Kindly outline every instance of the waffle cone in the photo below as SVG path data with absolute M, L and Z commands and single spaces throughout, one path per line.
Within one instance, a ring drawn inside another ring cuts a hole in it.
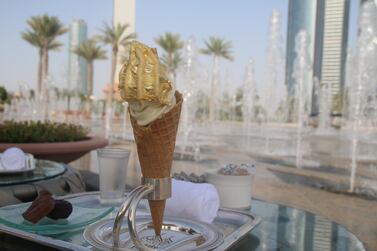
M 171 176 L 171 169 L 175 145 L 177 131 L 180 117 L 182 101 L 183 101 L 182 96 L 177 90 L 175 94 L 176 100 L 176 105 L 168 112 L 162 115 L 162 116 L 146 126 L 139 126 L 136 121 L 131 115 L 131 122 L 135 140 L 143 177 L 150 178 L 165 178 Z M 154 228 L 156 235 L 160 235 L 162 225 L 165 206 L 165 200 L 150 200 L 149 202 Z

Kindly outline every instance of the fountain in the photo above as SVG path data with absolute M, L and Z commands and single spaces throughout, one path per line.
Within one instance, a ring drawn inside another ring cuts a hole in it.
M 375 30 L 374 17 L 376 9 L 375 5 L 371 2 L 363 3 L 360 21 L 360 33 L 358 41 L 357 54 L 356 79 L 353 80 L 351 91 L 351 106 L 352 108 L 350 117 L 352 125 L 351 164 L 350 187 L 350 192 L 354 192 L 355 188 L 355 183 L 356 173 L 358 166 L 357 164 L 359 151 L 360 132 L 365 129 L 362 127 L 369 128 L 374 125 L 370 123 L 377 118 L 375 112 L 377 100 L 376 99 L 377 59 L 377 30 Z M 367 108 L 372 108 L 372 111 Z
M 285 65 L 283 45 L 282 26 L 281 13 L 274 8 L 270 20 L 270 26 L 268 39 L 268 43 L 266 52 L 267 56 L 266 61 L 266 79 L 265 81 L 267 89 L 265 90 L 264 101 L 264 106 L 266 110 L 267 114 L 266 116 L 267 122 L 276 121 L 276 114 L 278 106 L 280 102 L 284 97 L 279 97 L 276 93 L 278 89 L 284 87 L 284 65 Z
M 220 81 L 220 59 L 217 55 L 213 57 L 213 62 L 212 75 L 210 91 L 209 104 L 209 121 L 213 122 L 213 121 L 217 119 L 216 116 L 218 105 L 219 98 L 218 89 Z
M 263 104 L 265 112 L 264 116 L 264 120 L 266 124 L 264 127 L 265 145 L 265 153 L 271 153 L 273 149 L 270 149 L 270 138 L 272 133 L 269 129 L 268 124 L 272 122 L 276 122 L 278 107 L 281 100 L 285 98 L 277 95 L 277 90 L 284 89 L 284 56 L 283 45 L 282 26 L 281 13 L 274 8 L 270 20 L 270 25 L 268 38 L 268 42 L 266 52 L 267 55 L 266 60 L 266 77 L 265 84 L 266 82 L 266 87 L 264 91 Z
M 311 69 L 311 64 L 308 52 L 309 44 L 309 38 L 307 32 L 303 30 L 298 33 L 295 40 L 295 46 L 296 58 L 294 62 L 294 66 L 293 77 L 295 81 L 295 96 L 297 111 L 297 125 L 296 158 L 296 167 L 301 168 L 303 153 L 302 144 L 302 136 L 305 124 L 306 116 L 308 113 L 309 99 L 311 91 L 308 87 L 308 83 L 307 79 Z
M 246 149 L 250 149 L 250 142 L 251 126 L 252 122 L 255 122 L 255 118 L 254 116 L 256 107 L 257 95 L 256 85 L 255 81 L 254 62 L 251 58 L 246 68 L 244 83 L 243 90 L 243 103 L 242 107 L 243 119 L 244 134 L 246 137 L 246 146 L 245 144 Z
M 218 93 L 220 94 L 218 98 L 219 100 L 219 108 L 217 112 L 217 115 L 218 119 L 223 121 L 226 120 L 233 120 L 230 115 L 232 114 L 233 102 L 233 95 L 230 94 L 230 88 L 229 88 L 232 83 L 229 72 L 230 71 L 226 71 L 225 74 L 223 84 L 218 86 Z
M 331 125 L 330 118 L 330 106 L 331 108 L 330 99 L 331 91 L 329 87 L 332 84 L 325 84 L 321 85 L 321 83 L 316 78 L 314 81 L 314 85 L 317 85 L 315 90 L 319 90 L 318 96 L 319 98 L 319 124 L 318 126 L 321 131 L 328 129 Z
M 199 88 L 198 81 L 201 77 L 201 75 L 198 68 L 199 64 L 197 57 L 197 53 L 198 55 L 195 39 L 192 35 L 185 43 L 183 56 L 184 60 L 184 63 L 182 68 L 178 75 L 178 83 L 181 83 L 180 89 L 182 92 L 184 101 L 182 106 L 181 119 L 179 130 L 179 136 L 180 142 L 178 142 L 177 147 L 180 151 L 180 158 L 200 159 L 200 146 L 196 143 L 195 132 L 196 122 L 195 117 L 198 107 L 197 96 Z

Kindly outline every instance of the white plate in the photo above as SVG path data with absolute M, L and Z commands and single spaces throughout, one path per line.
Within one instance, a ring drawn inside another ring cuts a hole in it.
M 4 169 L 0 160 L 0 174 L 15 174 L 28 172 L 33 171 L 36 167 L 35 163 L 35 159 L 34 159 L 33 155 L 25 153 L 26 156 L 25 161 L 25 168 L 17 170 L 8 170 Z M 0 155 L 1 157 L 1 153 Z

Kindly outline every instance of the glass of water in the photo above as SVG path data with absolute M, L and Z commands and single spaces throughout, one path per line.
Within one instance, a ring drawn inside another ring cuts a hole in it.
M 100 194 L 100 199 L 101 203 L 106 204 L 115 204 L 120 203 L 124 200 L 126 173 L 130 152 L 129 150 L 117 148 L 103 148 L 97 150 L 97 154 L 99 163 L 99 172 Z

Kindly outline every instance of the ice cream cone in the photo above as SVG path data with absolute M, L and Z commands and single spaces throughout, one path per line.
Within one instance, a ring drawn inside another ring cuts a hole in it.
M 131 116 L 131 120 L 140 163 L 143 177 L 148 178 L 165 178 L 171 176 L 171 169 L 175 145 L 177 131 L 180 117 L 182 101 L 183 101 L 182 96 L 177 90 L 175 93 L 176 105 L 169 111 L 157 119 L 146 126 L 142 126 L 138 125 L 136 120 Z M 155 234 L 160 236 L 165 206 L 165 200 L 149 200 L 149 202 Z

